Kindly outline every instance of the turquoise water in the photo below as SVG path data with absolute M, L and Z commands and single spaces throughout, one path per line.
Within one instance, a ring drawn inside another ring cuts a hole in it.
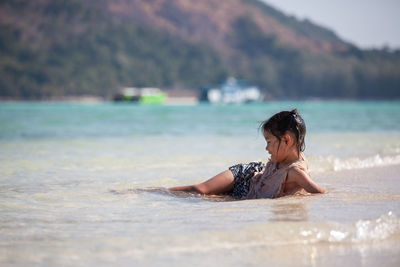
M 309 133 L 392 131 L 400 131 L 400 102 L 274 102 L 262 104 L 218 106 L 203 105 L 191 106 L 146 106 L 110 103 L 90 105 L 63 103 L 0 103 L 0 137 L 2 141 L 16 139 L 43 138 L 113 137 L 128 136 L 170 135 L 193 136 L 204 135 L 235 136 L 255 134 L 259 123 L 275 113 L 285 109 L 298 108 L 307 123 Z
M 374 266 L 384 260 L 387 266 L 398 266 L 400 259 L 400 102 L 314 102 L 272 102 L 250 105 L 147 106 L 109 103 L 83 104 L 44 102 L 31 103 L 15 102 L 0 103 L 0 265 L 89 265 L 185 266 L 190 263 L 197 266 L 224 265 L 238 266 L 265 264 L 295 266 L 336 266 L 344 263 L 361 266 Z M 328 194 L 305 197 L 289 197 L 271 200 L 220 201 L 192 195 L 175 196 L 162 189 L 147 191 L 142 188 L 160 188 L 200 182 L 236 163 L 268 159 L 263 138 L 258 129 L 260 123 L 276 112 L 296 107 L 307 123 L 306 152 L 313 178 L 328 190 Z

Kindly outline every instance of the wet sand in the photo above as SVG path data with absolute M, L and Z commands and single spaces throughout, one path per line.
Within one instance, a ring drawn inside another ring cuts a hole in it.
M 382 166 L 370 168 L 364 168 L 348 170 L 335 171 L 316 173 L 312 174 L 314 180 L 318 182 L 328 190 L 327 194 L 350 192 L 354 189 L 358 193 L 365 193 L 365 195 L 359 195 L 356 197 L 360 199 L 364 197 L 367 198 L 400 200 L 400 165 L 390 165 L 386 166 Z

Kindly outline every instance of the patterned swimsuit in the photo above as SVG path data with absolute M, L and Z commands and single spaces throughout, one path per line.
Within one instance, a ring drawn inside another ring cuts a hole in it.
M 247 197 L 249 190 L 250 185 L 250 181 L 253 176 L 254 172 L 261 172 L 265 168 L 266 164 L 261 162 L 252 162 L 245 164 L 239 164 L 229 167 L 229 170 L 233 173 L 234 177 L 234 186 L 233 191 L 230 192 L 229 195 L 235 198 L 242 199 Z

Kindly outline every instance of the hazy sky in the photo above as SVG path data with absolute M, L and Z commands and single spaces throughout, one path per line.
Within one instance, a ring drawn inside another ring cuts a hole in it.
M 391 48 L 395 48 L 400 49 L 400 0 L 302 0 L 262 0 L 289 15 L 294 15 L 299 19 L 307 18 L 321 26 L 325 26 L 333 30 L 339 37 L 356 45 L 362 48 L 380 48 L 387 44 Z

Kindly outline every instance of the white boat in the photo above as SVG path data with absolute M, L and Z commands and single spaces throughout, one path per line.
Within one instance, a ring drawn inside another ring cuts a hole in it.
M 243 81 L 238 80 L 233 77 L 229 77 L 220 87 L 214 88 L 203 88 L 200 98 L 201 101 L 206 101 L 212 103 L 237 103 L 256 102 L 262 100 L 262 95 L 258 87 L 249 85 Z

